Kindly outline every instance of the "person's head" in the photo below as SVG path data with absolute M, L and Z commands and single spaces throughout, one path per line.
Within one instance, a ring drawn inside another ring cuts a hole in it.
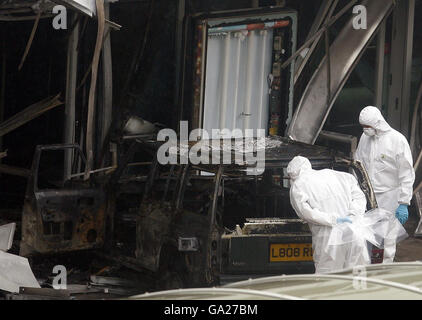
M 379 109 L 375 107 L 371 106 L 367 106 L 360 112 L 359 121 L 362 127 L 365 134 L 369 136 L 373 136 L 390 130 L 391 129 L 387 122 L 386 122 Z
M 295 156 L 289 163 L 287 167 L 287 173 L 291 180 L 293 181 L 297 179 L 300 175 L 307 171 L 312 169 L 312 166 L 310 162 L 307 158 L 300 156 Z

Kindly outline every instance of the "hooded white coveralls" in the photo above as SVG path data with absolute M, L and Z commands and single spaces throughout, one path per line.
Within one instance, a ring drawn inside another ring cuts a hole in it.
M 360 124 L 370 126 L 375 129 L 375 135 L 371 136 L 362 133 L 355 155 L 355 159 L 361 161 L 367 170 L 376 198 L 379 207 L 395 215 L 396 210 L 400 204 L 410 205 L 413 192 L 413 185 L 415 178 L 412 155 L 409 145 L 405 137 L 399 132 L 390 127 L 383 117 L 379 109 L 372 106 L 368 106 L 361 111 L 359 119 Z M 396 242 L 391 240 L 384 243 L 384 263 L 389 263 L 393 262 L 396 250 Z
M 287 172 L 291 179 L 290 198 L 291 203 L 298 216 L 308 222 L 312 234 L 313 258 L 315 265 L 316 273 L 324 273 L 359 265 L 369 264 L 370 260 L 366 250 L 366 245 L 355 247 L 351 244 L 347 244 L 336 246 L 334 254 L 327 254 L 328 241 L 333 227 L 337 225 L 337 218 L 364 214 L 366 209 L 366 197 L 360 188 L 356 179 L 353 175 L 328 169 L 320 170 L 313 170 L 311 164 L 307 158 L 297 156 L 287 166 Z

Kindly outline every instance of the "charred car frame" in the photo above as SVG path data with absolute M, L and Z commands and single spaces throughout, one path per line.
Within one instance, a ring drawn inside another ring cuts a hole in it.
M 292 158 L 297 155 L 307 156 L 315 169 L 329 168 L 354 172 L 366 196 L 369 210 L 377 206 L 372 188 L 365 170 L 360 163 L 349 159 L 327 148 L 299 143 L 284 138 L 275 137 L 271 138 L 277 145 L 265 149 L 265 173 L 253 176 L 245 174 L 249 164 L 194 165 L 190 164 L 178 165 L 160 165 L 156 158 L 152 163 L 137 221 L 136 231 L 137 241 L 136 258 L 140 265 L 166 279 L 168 286 L 182 286 L 213 285 L 248 277 L 260 275 L 291 273 L 306 273 L 314 271 L 311 246 L 312 238 L 307 224 L 297 217 L 289 202 L 289 184 L 285 169 Z M 280 256 L 280 247 L 284 255 Z M 168 281 L 169 277 L 176 282 Z

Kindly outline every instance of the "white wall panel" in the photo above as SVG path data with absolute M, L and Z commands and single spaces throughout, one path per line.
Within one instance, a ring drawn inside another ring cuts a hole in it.
M 271 71 L 272 47 L 272 40 L 273 32 L 271 28 L 266 30 L 240 31 L 212 34 L 208 36 L 206 71 L 203 127 L 211 134 L 212 129 L 267 129 L 268 123 L 268 104 L 269 94 L 268 77 Z

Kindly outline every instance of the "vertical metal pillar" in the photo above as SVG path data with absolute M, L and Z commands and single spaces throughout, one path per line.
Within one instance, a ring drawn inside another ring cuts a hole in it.
M 413 36 L 414 18 L 415 0 L 398 1 L 395 9 L 393 15 L 392 44 L 390 66 L 389 92 L 388 99 L 388 121 L 391 126 L 401 132 L 407 137 L 409 132 L 409 107 L 410 93 L 411 71 L 412 58 Z
M 375 78 L 375 86 L 374 84 L 375 91 L 374 100 L 374 104 L 377 108 L 382 109 L 383 101 L 383 93 L 384 71 L 385 42 L 386 28 L 386 20 L 380 25 L 377 37 L 376 57 Z
M 6 46 L 6 33 L 4 29 L 5 28 L 3 28 L 1 36 L 2 36 L 2 46 L 1 67 L 0 96 L 0 123 L 4 121 L 5 102 L 6 86 L 7 67 Z M 0 137 L 0 151 L 2 151 L 3 147 L 3 139 L 4 138 Z M 0 158 L 0 162 L 1 164 L 1 160 Z
M 76 90 L 77 73 L 78 55 L 77 46 L 78 48 L 79 32 L 79 21 L 73 29 L 68 42 L 67 59 L 66 82 L 65 107 L 64 141 L 64 143 L 75 143 L 75 112 Z M 72 168 L 73 150 L 65 150 L 64 177 L 65 181 L 70 178 Z M 78 14 L 74 12 L 72 19 L 72 24 L 78 18 Z
M 183 25 L 186 9 L 186 3 L 185 5 L 186 0 L 178 0 L 176 27 L 175 48 L 175 59 L 176 63 L 175 72 L 175 84 L 174 101 L 176 106 L 178 106 L 180 101 L 179 100 L 181 94 L 180 91 L 183 86 L 181 83 L 182 79 L 181 80 L 181 75 L 184 71 L 182 71 L 182 66 L 184 66 L 182 59 L 182 51 L 184 41 L 188 41 L 185 39 L 183 39 L 184 31 Z
M 103 44 L 101 60 L 101 74 L 100 79 L 101 79 L 99 91 L 98 108 L 99 112 L 97 114 L 99 123 L 98 130 L 98 140 L 97 142 L 98 150 L 101 150 L 110 127 L 112 120 L 113 107 L 112 104 L 112 65 L 111 42 L 111 36 L 107 29 L 111 27 L 106 25 L 106 29 L 104 33 L 106 36 L 103 41 Z M 104 5 L 105 15 L 105 19 L 109 19 L 110 15 L 110 7 L 109 2 L 105 2 Z M 104 163 L 100 163 L 99 166 L 105 165 Z

